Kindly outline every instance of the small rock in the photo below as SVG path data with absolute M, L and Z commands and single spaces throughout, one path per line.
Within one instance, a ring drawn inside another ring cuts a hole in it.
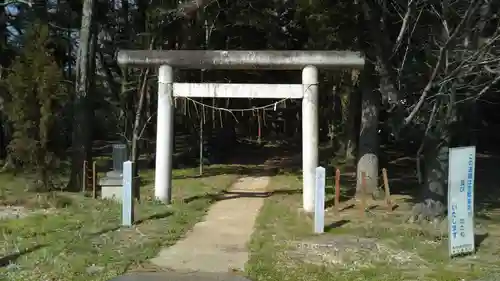
M 9 264 L 5 267 L 7 271 L 14 271 L 19 269 L 20 267 L 19 265 L 14 263 L 11 263 Z
M 0 220 L 5 219 L 14 219 L 18 218 L 23 217 L 27 214 L 27 210 L 23 207 L 17 206 L 0 206 Z
M 87 267 L 86 271 L 88 275 L 89 274 L 94 274 L 99 272 L 105 269 L 103 268 L 105 267 L 100 266 L 96 266 L 95 264 L 90 265 L 92 266 Z

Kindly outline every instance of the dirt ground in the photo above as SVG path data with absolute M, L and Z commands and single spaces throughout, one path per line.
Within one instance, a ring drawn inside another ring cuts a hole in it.
M 478 153 L 476 169 L 475 196 L 475 232 L 476 252 L 470 255 L 452 258 L 448 257 L 448 223 L 446 219 L 433 222 L 408 223 L 414 203 L 418 201 L 418 184 L 414 173 L 411 169 L 414 165 L 414 160 L 410 157 L 393 157 L 387 165 L 392 192 L 391 200 L 396 207 L 390 210 L 384 200 L 367 199 L 366 211 L 362 211 L 359 201 L 351 198 L 354 185 L 352 169 L 347 168 L 342 171 L 341 187 L 343 194 L 339 209 L 333 206 L 333 177 L 327 177 L 327 205 L 325 234 L 317 236 L 312 234 L 312 217 L 297 211 L 301 204 L 301 185 L 300 174 L 285 174 L 274 177 L 269 189 L 276 189 L 266 202 L 259 218 L 252 245 L 254 254 L 249 271 L 250 276 L 255 279 L 278 280 L 285 278 L 289 280 L 377 280 L 426 280 L 445 281 L 458 280 L 483 281 L 500 279 L 500 263 L 497 258 L 500 251 L 499 239 L 500 235 L 500 192 L 496 179 L 497 169 L 500 165 L 500 158 L 492 155 Z

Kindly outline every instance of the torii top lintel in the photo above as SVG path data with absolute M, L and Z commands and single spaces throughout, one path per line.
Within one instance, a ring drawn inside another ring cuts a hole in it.
M 345 51 L 278 51 L 274 50 L 270 51 L 218 50 L 123 50 L 118 53 L 118 63 L 123 66 L 147 67 L 152 66 L 169 65 L 176 68 L 203 69 L 239 69 L 298 70 L 310 65 L 326 69 L 343 69 L 347 68 L 358 69 L 363 68 L 365 61 L 363 57 L 359 52 Z

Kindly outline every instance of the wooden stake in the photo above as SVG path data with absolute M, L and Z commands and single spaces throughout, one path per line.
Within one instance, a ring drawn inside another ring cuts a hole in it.
M 204 163 L 203 159 L 204 155 L 203 148 L 204 150 L 203 129 L 203 121 L 201 117 L 200 119 L 200 124 L 199 143 L 199 175 L 202 176 L 203 174 Z
M 97 174 L 96 169 L 96 162 L 94 161 L 92 165 L 92 190 L 93 198 L 95 199 L 97 198 L 96 191 Z
M 86 191 L 87 175 L 87 161 L 84 160 L 83 164 L 82 175 L 82 192 L 84 192 Z
M 335 208 L 338 210 L 336 211 L 340 210 L 340 174 L 340 170 L 338 169 L 336 169 L 335 178 Z
M 361 188 L 361 209 L 360 207 L 361 215 L 363 216 L 365 215 L 366 205 L 366 174 L 363 170 L 363 172 L 361 172 L 362 181 Z
M 386 200 L 387 208 L 390 210 L 388 211 L 392 211 L 392 204 L 390 196 L 390 191 L 388 181 L 387 170 L 388 169 L 384 168 L 382 170 L 384 184 L 385 192 L 385 202 Z

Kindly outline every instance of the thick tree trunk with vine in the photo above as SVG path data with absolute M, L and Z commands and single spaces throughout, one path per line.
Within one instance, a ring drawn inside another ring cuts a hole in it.
M 424 220 L 433 221 L 441 218 L 444 216 L 446 209 L 447 190 L 449 146 L 449 137 L 447 132 L 442 131 L 439 138 L 428 137 L 424 148 L 423 175 L 424 180 L 421 187 L 420 200 L 413 208 L 411 221 L 417 221 Z
M 68 190 L 79 190 L 82 185 L 82 174 L 83 162 L 87 160 L 91 157 L 91 139 L 92 125 L 91 118 L 90 89 L 92 84 L 90 80 L 92 79 L 93 60 L 95 60 L 95 48 L 91 47 L 94 39 L 92 35 L 92 27 L 94 23 L 94 14 L 95 0 L 85 0 L 83 4 L 82 13 L 82 22 L 80 32 L 80 44 L 78 50 L 78 56 L 76 68 L 76 87 L 74 103 L 73 133 L 72 138 L 72 154 L 71 176 L 68 185 Z
M 355 83 L 352 83 L 352 89 L 348 97 L 348 101 L 347 116 L 345 124 L 345 161 L 352 161 L 356 159 L 358 137 L 360 132 L 359 130 L 361 111 L 361 97 L 359 89 L 355 88 Z
M 349 98 L 349 110 L 346 127 L 345 142 L 345 159 L 347 162 L 356 160 L 357 155 L 357 146 L 359 134 L 361 112 L 361 105 L 360 90 L 354 90 L 351 94 Z
M 391 46 L 388 36 L 382 33 L 388 29 L 383 20 L 385 11 L 382 6 L 372 1 L 360 1 L 359 4 L 360 11 L 363 16 L 359 18 L 359 35 L 370 39 L 362 42 L 360 47 L 365 53 L 367 57 L 365 67 L 361 73 L 361 112 L 358 143 L 357 176 L 357 195 L 361 189 L 364 180 L 366 183 L 366 193 L 370 194 L 374 197 L 378 197 L 378 185 L 379 163 L 378 159 L 379 139 L 378 131 L 379 117 L 379 111 L 381 107 L 382 98 L 397 100 L 393 97 L 396 93 L 394 85 L 394 73 L 389 54 Z M 365 179 L 361 176 L 365 173 Z
M 375 89 L 374 84 L 375 69 L 373 64 L 369 62 L 365 65 L 365 68 L 362 73 L 361 114 L 359 140 L 358 146 L 359 152 L 359 156 L 357 164 L 357 195 L 361 189 L 363 181 L 362 176 L 364 173 L 366 184 L 366 190 L 367 194 L 375 195 L 378 183 L 378 150 L 379 146 L 378 131 L 378 119 L 380 103 L 380 95 Z

